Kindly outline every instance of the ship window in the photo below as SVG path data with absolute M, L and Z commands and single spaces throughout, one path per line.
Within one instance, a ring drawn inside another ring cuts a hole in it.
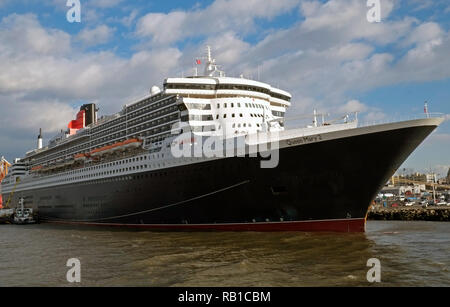
M 227 116 L 227 114 L 225 114 L 224 113 L 223 118 L 226 118 Z
M 244 114 L 240 113 L 240 117 L 243 117 L 243 115 Z
M 233 119 L 235 116 L 234 112 L 232 115 Z

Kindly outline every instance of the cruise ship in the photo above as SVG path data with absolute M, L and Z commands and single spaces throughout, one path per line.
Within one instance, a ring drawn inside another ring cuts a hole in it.
M 35 149 L 15 160 L 1 185 L 3 202 L 15 205 L 23 198 L 26 206 L 37 211 L 41 221 L 70 224 L 139 227 L 157 230 L 276 231 L 319 231 L 364 232 L 368 207 L 386 181 L 431 132 L 443 122 L 444 118 L 427 115 L 419 119 L 366 126 L 359 126 L 357 116 L 347 115 L 331 121 L 314 111 L 308 125 L 287 129 L 285 112 L 291 105 L 291 95 L 286 91 L 266 83 L 245 78 L 228 77 L 220 70 L 208 47 L 206 56 L 196 60 L 196 64 L 204 65 L 204 71 L 189 77 L 166 78 L 161 89 L 154 85 L 146 96 L 126 105 L 116 114 L 99 117 L 96 104 L 84 104 L 72 122 L 44 146 L 40 132 Z

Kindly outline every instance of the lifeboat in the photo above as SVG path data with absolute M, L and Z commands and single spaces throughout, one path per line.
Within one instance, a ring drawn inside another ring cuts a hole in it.
M 42 170 L 43 166 L 41 165 L 37 166 L 36 166 L 32 168 L 31 169 L 32 172 L 37 172 L 41 170 Z
M 74 160 L 77 161 L 85 161 L 87 159 L 87 155 L 83 153 L 79 154 L 77 154 L 74 156 Z
M 110 146 L 112 147 L 109 149 L 108 150 L 110 153 L 120 150 L 123 144 L 123 142 L 120 142 L 116 143 Z
M 123 150 L 140 147 L 142 142 L 141 140 L 137 139 L 131 139 L 123 142 L 119 142 L 99 148 L 95 149 L 90 152 L 90 155 L 94 157 L 99 156 L 106 154 L 110 154 L 114 152 L 120 150 L 124 151 Z
M 72 166 L 70 165 L 74 164 L 75 161 L 73 160 L 68 160 L 70 161 L 66 161 L 64 165 L 65 166 Z
M 136 148 L 140 147 L 142 143 L 142 141 L 138 139 L 130 139 L 123 142 L 122 143 L 123 148 L 129 149 Z
M 114 143 L 116 144 L 109 145 L 103 148 L 105 149 L 102 151 L 106 154 L 110 154 L 114 152 L 116 150 L 120 143 Z
M 90 156 L 97 157 L 95 156 L 100 156 L 105 154 L 107 149 L 110 146 L 106 146 L 99 148 L 95 149 L 90 152 Z

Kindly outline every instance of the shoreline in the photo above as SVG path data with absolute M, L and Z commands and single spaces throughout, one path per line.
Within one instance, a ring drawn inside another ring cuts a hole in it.
M 434 207 L 423 208 L 419 206 L 414 206 L 410 207 L 402 207 L 392 208 L 376 207 L 370 209 L 367 215 L 367 220 L 388 220 L 411 221 L 450 221 L 450 207 Z

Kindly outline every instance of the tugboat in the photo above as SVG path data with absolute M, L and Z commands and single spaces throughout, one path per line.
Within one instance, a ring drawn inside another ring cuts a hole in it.
M 21 225 L 26 224 L 35 224 L 37 221 L 34 216 L 34 212 L 32 208 L 25 208 L 24 205 L 24 199 L 20 197 L 19 203 L 19 207 L 15 209 L 14 213 L 13 222 L 15 224 Z

